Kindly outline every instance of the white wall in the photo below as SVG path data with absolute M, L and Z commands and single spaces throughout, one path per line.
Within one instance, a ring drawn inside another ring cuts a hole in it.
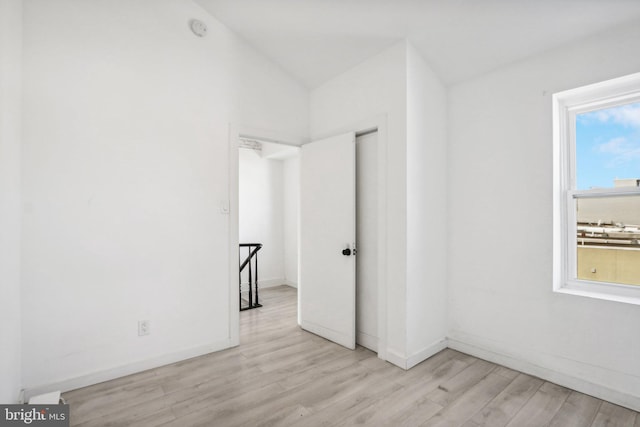
M 387 188 L 386 209 L 387 239 L 386 243 L 387 283 L 387 320 L 386 329 L 388 357 L 401 365 L 406 357 L 406 224 L 406 97 L 406 42 L 401 42 L 373 57 L 315 89 L 311 92 L 310 121 L 311 136 L 315 139 L 337 133 L 382 115 L 386 115 L 387 125 L 387 179 L 385 184 Z
M 283 217 L 284 225 L 284 255 L 285 277 L 285 283 L 290 286 L 297 287 L 298 279 L 298 248 L 299 214 L 300 183 L 300 166 L 299 157 L 292 157 L 283 161 L 284 201 L 284 213 Z
M 455 86 L 450 90 L 449 207 L 449 299 L 450 345 L 636 409 L 640 409 L 640 306 L 552 293 L 552 140 L 551 93 L 636 72 L 640 69 L 640 56 L 631 53 L 640 51 L 640 23 L 636 23 L 498 70 Z
M 0 403 L 16 403 L 22 383 L 21 374 L 21 311 L 20 266 L 21 197 L 20 172 L 21 144 L 21 65 L 22 43 L 22 4 L 20 0 L 0 0 L 0 292 L 3 302 L 0 311 L 0 341 L 2 349 L 0 353 Z
M 446 88 L 410 44 L 404 40 L 311 92 L 311 136 L 317 137 L 335 133 L 381 115 L 387 115 L 386 187 L 386 200 L 379 201 L 386 206 L 386 240 L 387 283 L 386 304 L 386 317 L 387 359 L 402 367 L 410 367 L 445 347 L 446 325 L 446 211 L 447 207 L 446 174 Z
M 407 265 L 407 353 L 412 359 L 410 365 L 436 353 L 446 346 L 446 260 L 448 233 L 447 208 L 447 162 L 446 117 L 447 93 L 445 87 L 414 47 L 409 44 L 407 62 Z
M 29 0 L 24 9 L 24 107 L 23 194 L 25 205 L 23 244 L 23 384 L 33 389 L 45 384 L 68 388 L 229 346 L 229 216 L 220 213 L 221 202 L 229 199 L 229 123 L 238 123 L 304 136 L 308 128 L 308 92 L 189 0 L 94 0 L 90 2 Z M 187 27 L 191 18 L 203 19 L 209 26 L 208 37 L 196 38 Z M 151 336 L 137 337 L 137 320 L 151 320 Z
M 282 160 L 273 160 L 262 158 L 258 151 L 247 149 L 239 149 L 239 235 L 240 243 L 262 243 L 263 247 L 258 254 L 258 279 L 261 287 L 283 284 L 285 280 L 284 212 L 284 197 L 283 164 Z M 248 283 L 248 266 L 242 274 L 243 283 Z M 248 249 L 244 248 L 241 253 L 241 262 L 246 258 Z

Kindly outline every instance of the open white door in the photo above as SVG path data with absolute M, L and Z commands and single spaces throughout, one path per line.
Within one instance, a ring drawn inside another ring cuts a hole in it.
M 299 298 L 300 324 L 302 328 L 351 349 L 355 348 L 356 335 L 355 324 L 355 271 L 356 267 L 354 246 L 356 239 L 355 158 L 355 133 L 351 132 L 304 145 L 301 149 L 300 162 L 300 269 Z

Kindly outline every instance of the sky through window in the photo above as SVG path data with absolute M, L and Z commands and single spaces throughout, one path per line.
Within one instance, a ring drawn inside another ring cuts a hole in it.
M 576 158 L 577 190 L 584 190 L 595 188 L 613 188 L 615 179 L 635 178 L 640 179 L 640 102 L 598 110 L 577 115 L 576 120 Z

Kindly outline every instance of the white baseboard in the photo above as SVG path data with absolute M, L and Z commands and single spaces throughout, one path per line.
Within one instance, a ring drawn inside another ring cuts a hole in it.
M 284 278 L 273 278 L 271 279 L 259 280 L 259 288 L 266 288 L 284 285 L 286 281 L 285 280 Z
M 406 363 L 407 369 L 411 368 L 434 355 L 443 350 L 447 348 L 448 342 L 446 338 L 444 338 L 430 345 L 415 353 L 407 358 Z
M 285 285 L 295 288 L 297 288 L 297 283 L 287 280 L 283 278 L 274 278 L 270 279 L 259 279 L 259 289 L 266 288 L 274 287 L 278 286 Z M 249 282 L 242 282 L 243 290 L 248 290 L 247 286 Z
M 273 278 L 269 279 L 259 279 L 258 283 L 259 289 L 273 287 L 287 284 L 287 281 L 283 278 Z M 243 290 L 247 290 L 249 289 L 245 287 L 248 285 L 248 282 L 242 282 L 243 287 L 244 285 Z
M 387 349 L 386 360 L 391 363 L 405 370 L 407 369 L 407 358 L 403 355 L 397 351 L 393 349 Z
M 284 284 L 291 287 L 296 288 L 298 287 L 297 283 L 292 281 L 286 280 L 285 279 Z
M 196 347 L 164 355 L 150 359 L 140 361 L 97 372 L 44 385 L 28 387 L 24 390 L 24 401 L 28 401 L 32 396 L 55 391 L 65 392 L 111 380 L 173 363 L 200 356 L 232 347 L 230 340 L 226 340 L 221 342 L 203 346 Z
M 386 360 L 403 369 L 409 369 L 447 347 L 532 375 L 557 384 L 640 412 L 640 396 L 622 392 L 578 377 L 538 362 L 524 360 L 522 351 L 474 336 L 470 336 L 460 333 L 454 333 L 452 337 L 437 342 L 407 357 L 392 349 L 387 349 Z M 25 402 L 32 396 L 59 390 L 63 392 L 80 388 L 184 360 L 225 349 L 233 346 L 229 340 L 197 347 L 81 376 L 45 385 L 27 387 L 24 391 Z
M 520 351 L 503 344 L 460 333 L 454 333 L 452 337 L 448 337 L 448 347 L 473 356 L 531 375 L 580 392 L 640 412 L 640 396 L 634 395 L 616 390 L 604 385 L 583 379 L 552 366 L 553 362 L 549 356 L 538 355 L 528 356 L 524 353 L 532 354 L 529 352 Z M 577 364 L 583 372 L 593 371 L 594 367 L 577 361 L 571 362 Z M 611 371 L 612 375 L 620 375 L 620 373 Z
M 405 370 L 411 369 L 411 368 L 448 347 L 448 342 L 446 338 L 444 338 L 438 341 L 407 357 L 406 357 L 399 352 L 393 349 L 387 349 L 387 353 L 386 360 L 391 363 Z
M 363 332 L 357 331 L 356 340 L 357 344 L 362 346 L 372 351 L 377 352 L 378 350 L 378 338 L 369 334 Z

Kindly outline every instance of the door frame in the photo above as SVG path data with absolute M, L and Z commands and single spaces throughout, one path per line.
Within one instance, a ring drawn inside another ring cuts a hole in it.
M 249 138 L 298 147 L 307 143 L 342 133 L 356 131 L 356 137 L 360 134 L 376 130 L 378 134 L 377 145 L 377 183 L 378 187 L 377 200 L 377 213 L 378 221 L 377 228 L 378 250 L 377 276 L 378 282 L 378 357 L 387 361 L 387 297 L 388 282 L 387 273 L 387 208 L 386 204 L 387 186 L 387 117 L 385 113 L 375 117 L 360 121 L 331 131 L 326 133 L 314 134 L 312 139 L 294 136 L 275 131 L 230 123 L 229 130 L 229 201 L 228 238 L 229 248 L 228 252 L 229 260 L 229 341 L 231 346 L 239 346 L 239 327 L 238 274 L 239 256 L 238 252 L 239 236 L 239 220 L 238 216 L 239 202 L 239 163 L 238 142 L 240 137 Z

